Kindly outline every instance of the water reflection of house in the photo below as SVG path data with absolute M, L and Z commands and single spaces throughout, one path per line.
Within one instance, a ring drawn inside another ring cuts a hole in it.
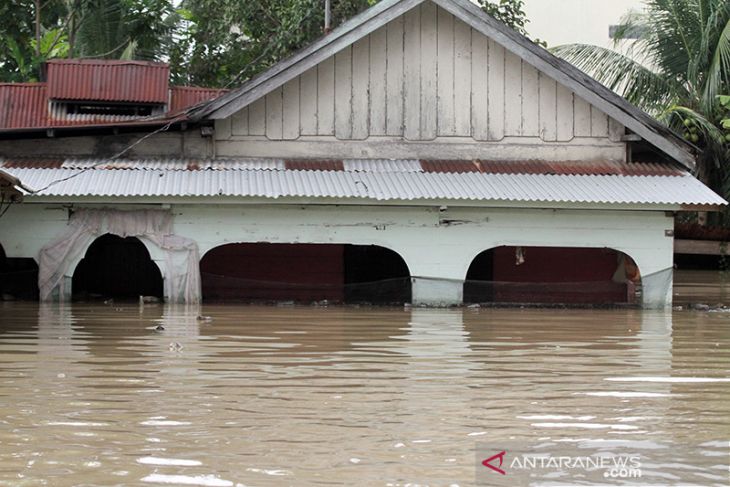
M 421 304 L 456 304 L 471 301 L 631 302 L 640 288 L 644 306 L 665 306 L 671 301 L 673 211 L 714 209 L 725 203 L 690 174 L 694 165 L 694 147 L 583 74 L 492 19 L 466 0 L 385 0 L 231 92 L 187 110 L 165 113 L 163 94 L 147 85 L 158 67 L 146 66 L 123 87 L 133 98 L 108 102 L 106 88 L 93 100 L 77 100 L 76 88 L 50 92 L 48 125 L 2 129 L 0 168 L 34 190 L 0 219 L 0 242 L 9 258 L 37 258 L 41 299 L 68 299 L 74 294 L 138 294 L 134 284 L 111 290 L 115 277 L 150 257 L 160 270 L 155 292 L 172 301 L 197 301 L 202 298 L 276 300 L 412 301 Z M 92 117 L 94 123 L 58 123 L 55 117 L 77 117 Z M 26 113 L 5 99 L 1 112 Z M 107 233 L 101 249 L 86 252 L 98 237 Z M 83 87 L 85 73 L 80 69 L 71 79 Z M 100 112 L 121 116 L 109 121 L 93 118 Z M 83 268 L 97 271 L 79 276 L 74 272 L 84 258 Z

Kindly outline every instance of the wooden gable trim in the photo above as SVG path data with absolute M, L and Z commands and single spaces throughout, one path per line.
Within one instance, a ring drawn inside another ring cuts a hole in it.
M 373 7 L 344 23 L 328 35 L 321 38 L 290 57 L 278 63 L 233 91 L 191 111 L 189 116 L 195 121 L 203 118 L 223 119 L 228 117 L 359 40 L 426 1 L 431 1 L 486 37 L 490 38 L 540 71 L 544 72 L 610 117 L 618 121 L 688 169 L 695 168 L 694 146 L 666 127 L 569 63 L 555 56 L 484 12 L 476 5 L 467 0 L 384 0 Z

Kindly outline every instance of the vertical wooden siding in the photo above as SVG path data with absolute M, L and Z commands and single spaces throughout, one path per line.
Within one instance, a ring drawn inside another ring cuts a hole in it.
M 341 140 L 364 140 L 371 136 L 399 136 L 409 140 L 432 140 L 438 137 L 470 137 L 478 141 L 498 141 L 506 137 L 539 137 L 546 142 L 567 142 L 576 137 L 615 138 L 623 129 L 614 122 L 612 128 L 606 115 L 545 75 L 431 2 L 427 2 L 341 51 L 233 116 L 231 120 L 231 136 L 264 136 L 273 140 L 293 140 L 303 136 L 333 136 Z

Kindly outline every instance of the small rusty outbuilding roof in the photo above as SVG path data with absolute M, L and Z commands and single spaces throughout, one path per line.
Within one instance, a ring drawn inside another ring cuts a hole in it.
M 387 202 L 408 201 L 412 204 L 425 204 L 459 202 L 483 205 L 525 203 L 547 208 L 574 203 L 595 205 L 606 208 L 632 206 L 679 210 L 691 207 L 717 207 L 727 202 L 681 168 L 650 163 L 540 163 L 533 161 L 483 161 L 353 160 L 319 161 L 271 159 L 159 160 L 115 160 L 93 159 L 26 160 L 16 159 L 0 161 L 0 169 L 19 179 L 38 194 L 28 196 L 40 198 L 91 197 L 117 201 L 133 198 L 186 198 L 190 203 L 202 198 L 306 199 L 323 204 L 336 199 L 361 203 L 369 201 Z
M 169 64 L 139 61 L 102 60 L 92 59 L 54 59 L 47 62 L 47 75 L 48 97 L 54 100 L 103 101 L 167 104 L 168 98 Z
M 51 60 L 47 62 L 47 82 L 33 83 L 0 83 L 0 134 L 53 129 L 108 127 L 155 127 L 175 121 L 187 120 L 184 110 L 226 92 L 222 89 L 181 86 L 168 86 L 169 68 L 167 64 L 135 61 L 96 60 L 72 59 L 68 60 Z M 116 103 L 131 104 L 137 103 L 158 105 L 158 115 L 139 117 L 130 115 L 98 114 L 70 115 L 63 112 L 65 104 L 70 102 Z

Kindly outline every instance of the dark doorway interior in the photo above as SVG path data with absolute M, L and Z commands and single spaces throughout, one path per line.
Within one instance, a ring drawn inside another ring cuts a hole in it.
M 116 298 L 125 299 L 136 299 L 141 295 L 162 298 L 163 292 L 163 281 L 159 268 L 151 259 L 149 253 L 143 243 L 135 237 L 124 238 L 110 234 L 106 234 L 94 240 L 75 270 L 72 283 L 74 299 Z
M 355 303 L 366 302 L 378 304 L 396 304 L 411 302 L 411 282 L 409 270 L 405 262 L 399 254 L 387 248 L 378 246 L 350 245 L 345 245 L 344 259 L 345 265 L 345 300 L 349 303 Z
M 636 287 L 640 282 L 638 270 L 630 257 L 612 249 L 596 248 L 519 247 L 503 246 L 482 252 L 473 261 L 467 273 L 464 289 L 464 300 L 468 303 L 557 304 L 624 304 L 636 302 Z
M 334 244 L 302 244 L 239 243 L 220 246 L 206 253 L 200 263 L 203 295 L 205 301 L 258 302 L 271 302 L 292 301 L 302 303 L 311 303 L 325 300 L 336 303 L 372 303 L 385 304 L 409 302 L 411 297 L 409 272 L 405 263 L 397 253 L 381 247 Z
M 37 300 L 39 295 L 38 288 L 38 266 L 34 259 L 30 258 L 7 258 L 3 248 L 0 245 L 0 300 L 11 300 L 15 299 L 24 300 Z

